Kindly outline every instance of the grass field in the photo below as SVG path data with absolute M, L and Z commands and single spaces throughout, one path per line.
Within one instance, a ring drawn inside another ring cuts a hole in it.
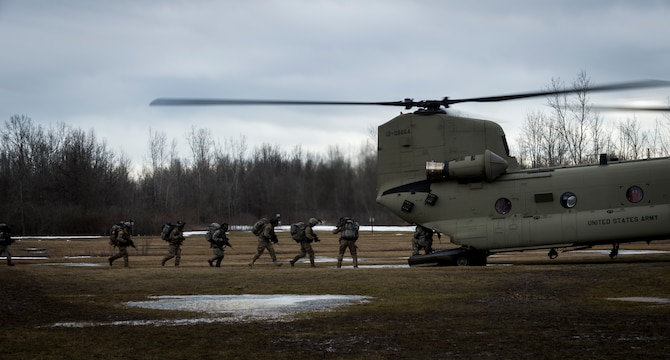
M 43 249 L 48 258 L 39 260 L 16 260 L 17 265 L 11 268 L 0 262 L 1 305 L 0 359 L 54 359 L 69 358 L 123 359 L 268 358 L 276 359 L 315 358 L 406 359 L 487 358 L 569 358 L 594 359 L 667 358 L 670 347 L 670 304 L 662 302 L 670 299 L 670 252 L 628 255 L 623 254 L 613 261 L 605 254 L 571 252 L 549 261 L 544 250 L 491 256 L 487 267 L 406 268 L 411 234 L 380 232 L 362 234 L 359 244 L 360 269 L 353 269 L 347 253 L 344 269 L 336 269 L 337 239 L 329 233 L 319 234 L 323 241 L 314 244 L 318 265 L 314 270 L 304 261 L 291 268 L 287 262 L 299 251 L 298 245 L 281 232 L 277 252 L 283 267 L 273 267 L 266 252 L 251 270 L 247 265 L 255 250 L 256 240 L 249 232 L 233 232 L 229 235 L 234 248 L 228 249 L 221 268 L 210 268 L 206 261 L 212 253 L 202 236 L 189 237 L 184 244 L 181 267 L 175 268 L 172 260 L 163 267 L 159 264 L 168 247 L 158 238 L 134 238 L 139 250 L 130 249 L 130 268 L 123 268 L 119 259 L 111 269 L 106 262 L 111 250 L 105 239 L 24 239 L 12 245 L 13 254 L 24 255 Z M 328 294 L 369 296 L 371 301 L 330 310 L 301 313 L 285 321 L 262 320 L 184 325 L 129 325 L 129 321 L 203 318 L 202 313 L 134 308 L 123 305 L 129 301 L 142 301 L 153 295 L 238 295 L 243 294 Z M 622 249 L 670 250 L 670 241 L 621 245 Z M 609 300 L 628 297 L 659 298 L 658 302 Z M 75 327 L 53 326 L 62 323 L 89 323 L 97 326 Z M 454 246 L 435 242 L 436 250 Z

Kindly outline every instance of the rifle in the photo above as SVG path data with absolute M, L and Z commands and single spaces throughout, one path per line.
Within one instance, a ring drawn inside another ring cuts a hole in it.
M 223 240 L 223 245 L 224 247 L 226 246 L 230 246 L 228 247 L 232 248 L 234 247 L 230 244 L 229 239 L 224 237 Z

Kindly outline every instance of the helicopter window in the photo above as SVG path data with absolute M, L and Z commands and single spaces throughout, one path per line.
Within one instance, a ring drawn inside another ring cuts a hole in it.
M 565 208 L 570 209 L 575 207 L 577 203 L 577 198 L 575 194 L 570 192 L 566 192 L 561 195 L 561 205 Z
M 644 193 L 642 189 L 638 186 L 631 186 L 626 193 L 627 200 L 633 203 L 637 203 L 641 201 L 644 197 Z
M 509 213 L 511 210 L 512 205 L 510 200 L 506 198 L 501 198 L 496 201 L 495 206 L 496 212 L 502 215 Z

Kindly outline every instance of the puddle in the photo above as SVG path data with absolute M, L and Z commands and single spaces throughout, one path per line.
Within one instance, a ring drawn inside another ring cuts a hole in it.
M 397 258 L 397 260 L 405 262 L 404 264 L 379 264 L 367 265 L 364 263 L 377 262 L 383 262 L 388 261 L 394 259 L 388 258 L 360 258 L 360 256 L 358 260 L 359 268 L 409 268 L 409 265 L 406 263 L 407 258 Z M 329 267 L 336 268 L 337 257 L 331 257 L 315 256 L 315 263 L 330 263 L 333 265 Z M 342 268 L 353 268 L 353 261 L 351 257 L 345 257 L 343 260 Z M 298 264 L 303 263 L 308 264 L 309 260 L 304 258 L 295 263 Z
M 43 263 L 41 264 L 36 264 L 39 266 L 57 266 L 76 267 L 96 267 L 107 266 L 107 264 L 101 263 Z
M 618 298 L 607 298 L 607 300 L 637 302 L 656 304 L 670 304 L 670 298 L 652 297 L 622 297 Z
M 371 298 L 366 296 L 350 295 L 295 295 L 285 294 L 283 295 L 200 295 L 178 296 L 152 296 L 146 301 L 125 302 L 125 306 L 148 309 L 197 312 L 211 315 L 211 317 L 201 318 L 150 320 L 138 320 L 94 323 L 90 322 L 70 322 L 56 323 L 52 327 L 86 327 L 127 325 L 134 326 L 167 326 L 190 325 L 205 323 L 226 322 L 271 321 L 291 321 L 291 315 L 311 311 L 326 311 L 342 306 L 368 302 Z

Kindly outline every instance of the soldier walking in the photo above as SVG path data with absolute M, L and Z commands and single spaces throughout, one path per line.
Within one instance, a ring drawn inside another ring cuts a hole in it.
M 264 218 L 258 221 L 262 223 L 262 228 L 258 232 L 254 232 L 258 237 L 258 244 L 256 253 L 249 264 L 249 267 L 253 267 L 256 260 L 261 256 L 265 249 L 267 249 L 275 266 L 281 266 L 282 264 L 276 261 L 277 259 L 273 244 L 278 243 L 278 239 L 273 228 L 278 225 L 278 220 L 275 216 L 269 220 Z
M 175 267 L 179 267 L 181 256 L 181 245 L 185 239 L 183 235 L 183 229 L 186 223 L 180 220 L 174 227 L 170 232 L 168 239 L 169 245 L 169 253 L 162 259 L 161 265 L 164 266 L 167 261 L 175 257 Z
M 215 223 L 210 224 L 208 233 L 207 233 L 206 237 L 209 242 L 211 247 L 213 250 L 213 255 L 208 261 L 210 267 L 214 267 L 214 262 L 216 262 L 216 267 L 220 267 L 221 262 L 224 258 L 224 249 L 226 245 L 232 247 L 226 235 L 229 225 L 225 222 L 221 224 Z
M 7 265 L 10 266 L 14 266 L 9 248 L 9 246 L 15 241 L 11 237 L 11 231 L 8 225 L 3 223 L 4 224 L 0 224 L 0 255 L 4 253 L 6 255 Z
M 311 243 L 314 242 L 319 242 L 320 240 L 317 236 L 313 231 L 313 227 L 320 222 L 315 218 L 310 218 L 308 222 L 304 228 L 304 233 L 302 230 L 299 239 L 293 238 L 301 245 L 300 253 L 293 258 L 290 262 L 291 266 L 294 267 L 295 263 L 300 259 L 308 255 L 310 261 L 311 267 L 315 268 L 315 255 Z
M 356 241 L 359 235 L 359 224 L 349 217 L 340 218 L 336 227 L 333 231 L 334 234 L 340 233 L 339 246 L 339 250 L 337 268 L 341 268 L 342 263 L 345 252 L 348 248 L 353 260 L 353 267 L 358 269 L 358 262 Z
M 108 258 L 110 268 L 115 260 L 122 257 L 124 261 L 124 268 L 129 266 L 127 246 L 137 248 L 131 238 L 132 227 L 134 224 L 132 220 L 119 223 L 113 226 L 110 235 L 110 244 L 118 249 L 118 252 L 114 255 Z

